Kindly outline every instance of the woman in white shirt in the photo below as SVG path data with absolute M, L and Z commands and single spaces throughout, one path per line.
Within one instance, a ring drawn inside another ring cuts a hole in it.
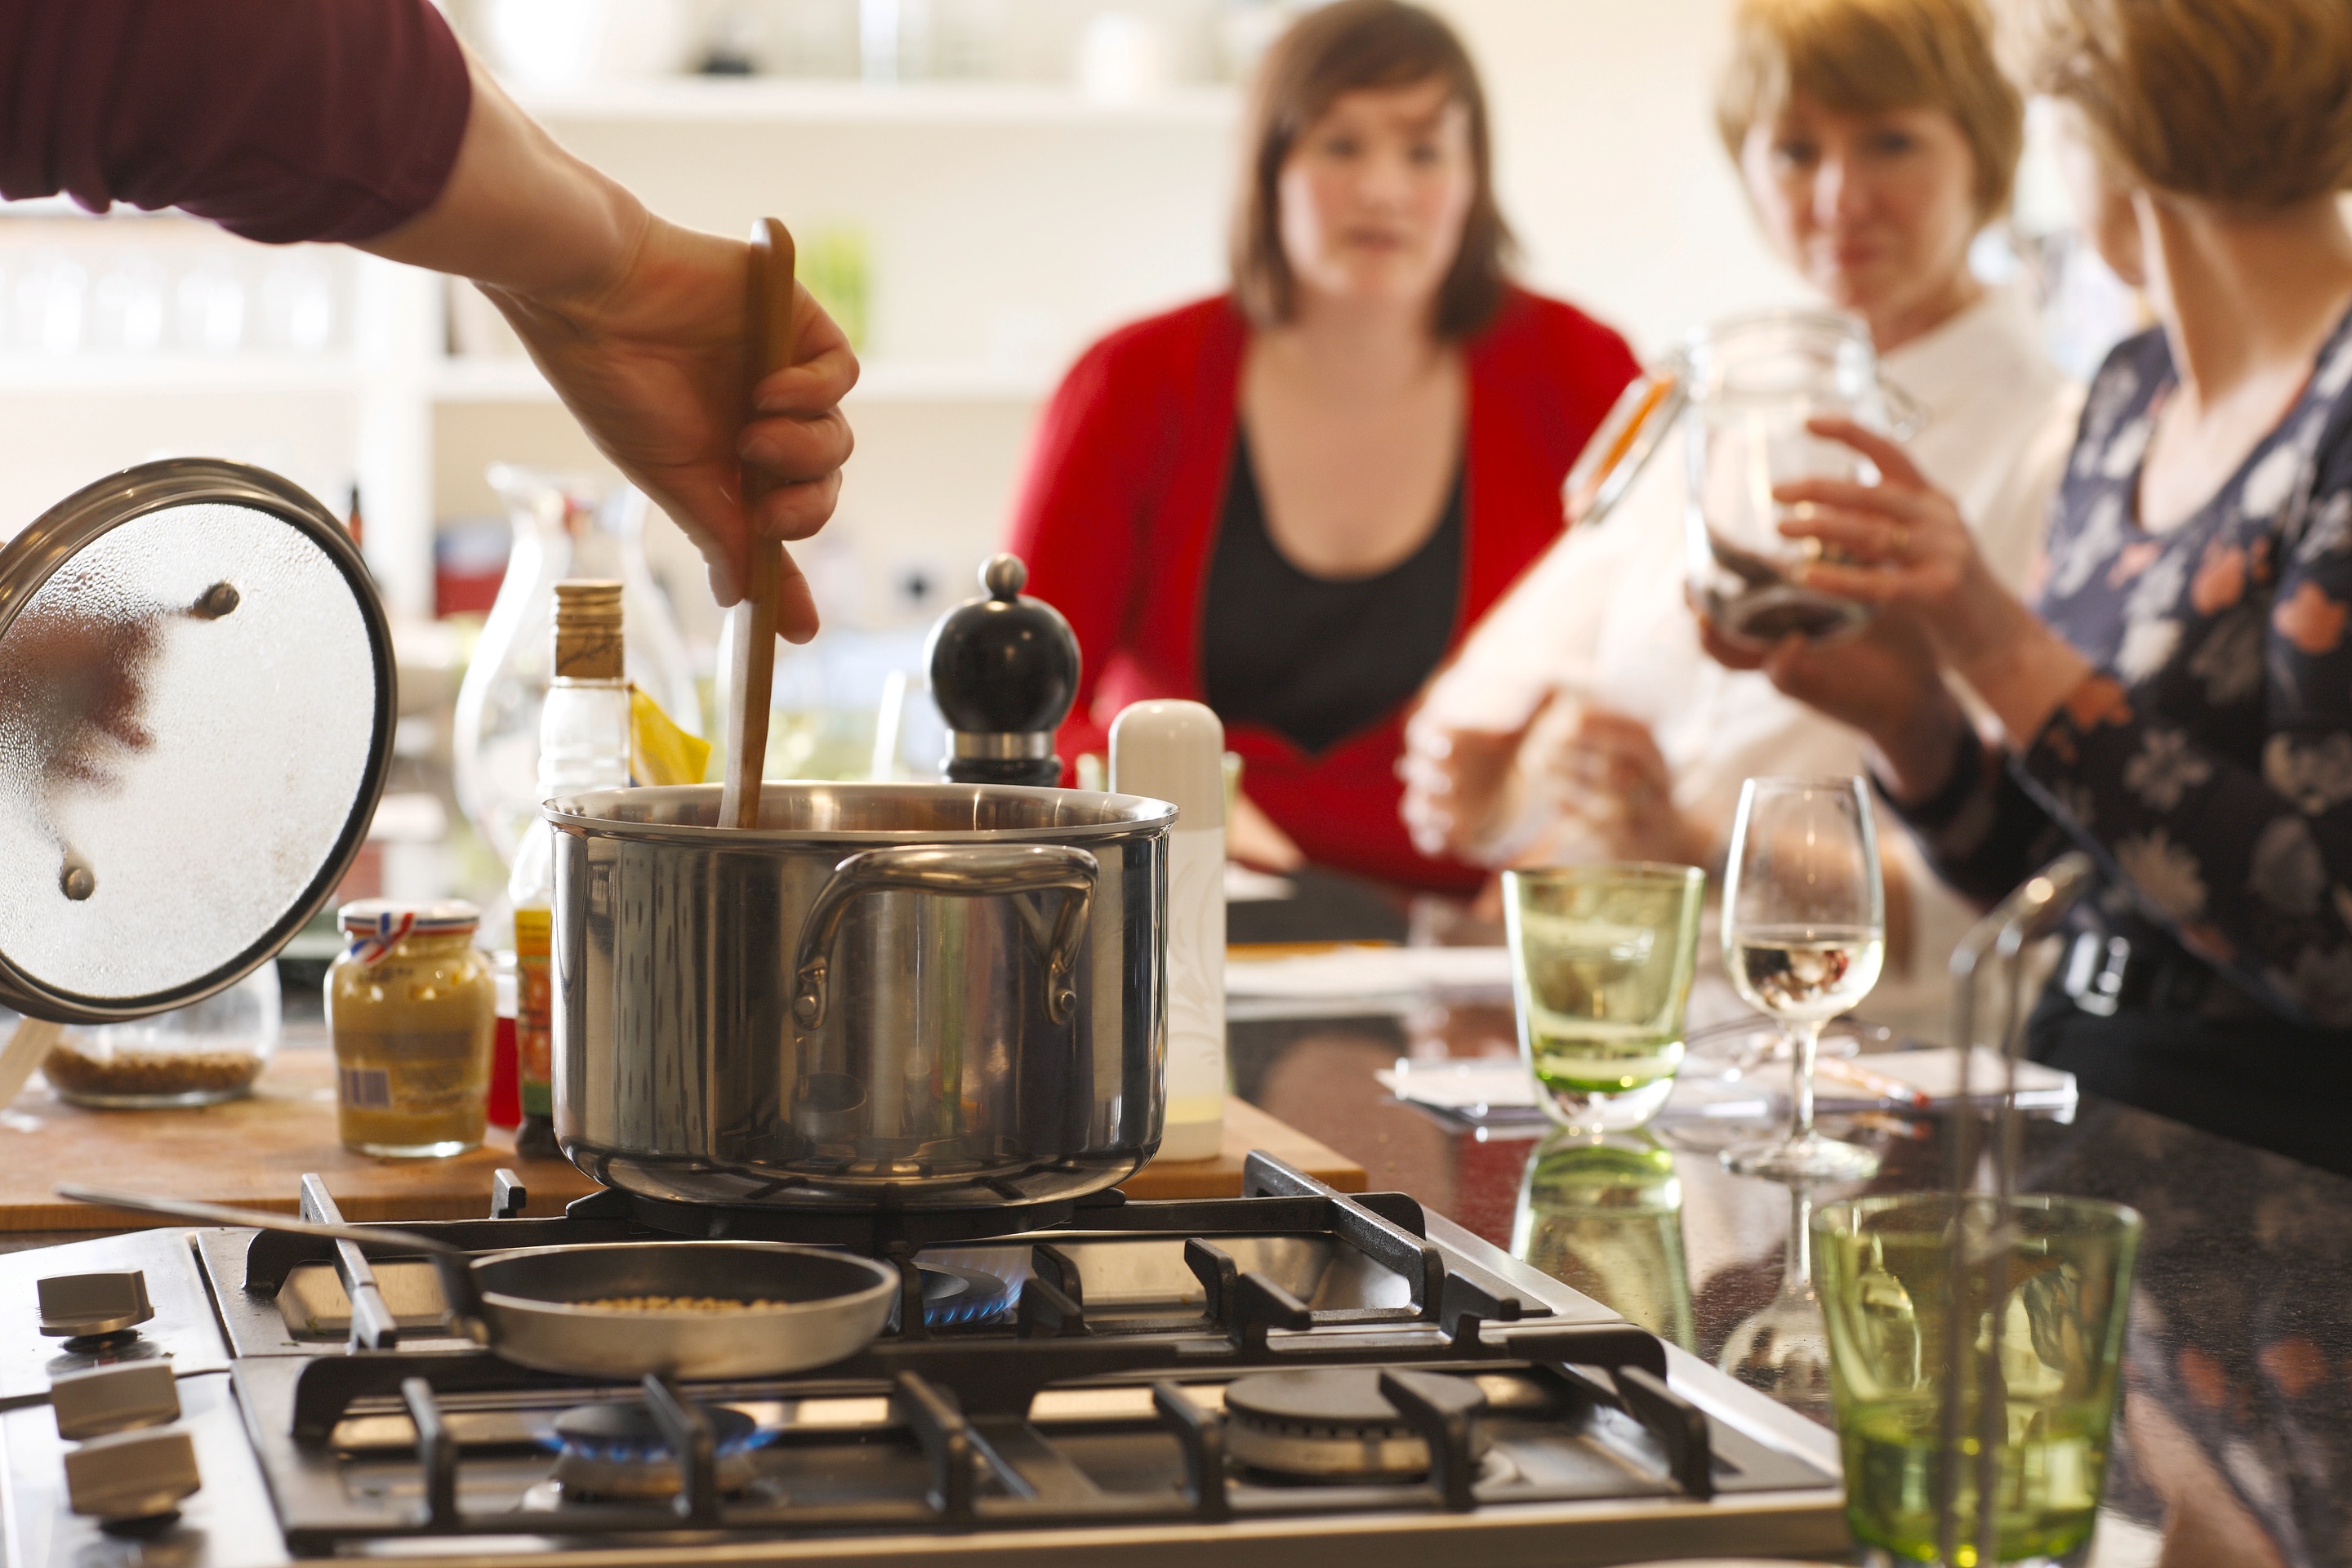
M 1927 415 L 1909 448 L 1923 469 L 1959 501 L 1990 561 L 2014 584 L 2027 575 L 2074 425 L 2080 393 L 2043 355 L 2032 310 L 2015 291 L 1984 287 L 1967 266 L 1971 240 L 2008 203 L 2022 138 L 2021 101 L 1993 60 L 1990 18 L 1980 0 L 1742 0 L 1717 105 L 1718 127 L 1769 244 L 1826 301 L 1868 323 L 1886 377 Z M 1759 673 L 1727 671 L 1706 658 L 1684 600 L 1683 467 L 1667 454 L 1652 463 L 1603 525 L 1570 531 L 1495 608 L 1430 690 L 1408 731 L 1404 814 L 1420 847 L 1498 866 L 1635 858 L 1719 866 L 1742 780 L 1754 773 L 1859 773 L 1859 737 L 1778 693 Z M 1892 1024 L 1940 1035 L 1943 962 L 1969 916 L 1887 836 L 1891 929 L 1888 974 L 1867 1010 Z

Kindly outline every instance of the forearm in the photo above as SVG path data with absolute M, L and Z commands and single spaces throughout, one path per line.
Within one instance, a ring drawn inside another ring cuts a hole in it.
M 467 278 L 543 303 L 593 300 L 625 277 L 655 219 L 630 191 L 563 149 L 507 96 L 480 62 L 468 57 L 473 101 L 456 163 L 439 197 L 419 216 L 359 247 L 393 260 Z
M 1884 789 L 1898 805 L 1913 805 L 1934 798 L 1946 789 L 1969 722 L 1968 715 L 1948 688 L 1937 680 L 1921 690 L 1920 700 L 1864 730 L 1875 771 Z
M 1946 650 L 1954 670 L 1997 716 L 2014 747 L 2021 750 L 2032 743 L 2069 696 L 2094 672 L 2089 661 L 2022 604 L 1988 577 L 1962 636 L 1948 638 Z

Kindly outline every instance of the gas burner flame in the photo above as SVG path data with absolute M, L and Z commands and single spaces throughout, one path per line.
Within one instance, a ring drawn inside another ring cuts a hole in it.
M 988 1326 L 1010 1321 L 1019 1295 L 1014 1283 L 990 1272 L 961 1266 L 924 1263 L 919 1265 L 922 1277 L 924 1301 L 923 1319 L 926 1329 L 938 1330 Z
M 676 1463 L 677 1454 L 643 1400 L 621 1399 L 574 1407 L 561 1414 L 550 1426 L 537 1434 L 540 1445 L 549 1452 L 602 1465 L 639 1468 Z M 713 1429 L 716 1457 L 722 1459 L 749 1453 L 768 1444 L 776 1435 L 740 1411 L 723 1405 L 699 1407 Z

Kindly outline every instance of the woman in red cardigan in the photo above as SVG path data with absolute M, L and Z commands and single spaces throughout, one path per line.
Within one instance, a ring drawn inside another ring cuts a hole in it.
M 1621 338 L 1566 305 L 1517 289 L 1502 271 L 1508 235 L 1491 190 L 1486 113 L 1475 68 L 1443 21 L 1399 0 L 1342 0 L 1305 16 L 1269 51 L 1251 104 L 1245 184 L 1234 242 L 1234 291 L 1118 330 L 1078 360 L 1045 413 L 1012 530 L 1011 548 L 1029 563 L 1029 590 L 1066 614 L 1083 648 L 1081 692 L 1057 744 L 1065 758 L 1104 749 L 1109 722 L 1131 700 L 1181 696 L 1215 707 L 1246 770 L 1232 837 L 1237 854 L 1286 868 L 1304 859 L 1417 888 L 1468 891 L 1482 873 L 1416 852 L 1399 816 L 1402 712 L 1429 674 L 1563 525 L 1560 489 L 1569 466 L 1637 365 Z

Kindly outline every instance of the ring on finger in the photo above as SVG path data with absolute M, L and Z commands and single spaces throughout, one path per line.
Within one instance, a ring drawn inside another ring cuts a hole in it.
M 1896 523 L 1892 525 L 1895 531 L 1894 537 L 1889 552 L 1890 558 L 1898 561 L 1907 559 L 1910 550 L 1911 531 L 1907 524 Z

